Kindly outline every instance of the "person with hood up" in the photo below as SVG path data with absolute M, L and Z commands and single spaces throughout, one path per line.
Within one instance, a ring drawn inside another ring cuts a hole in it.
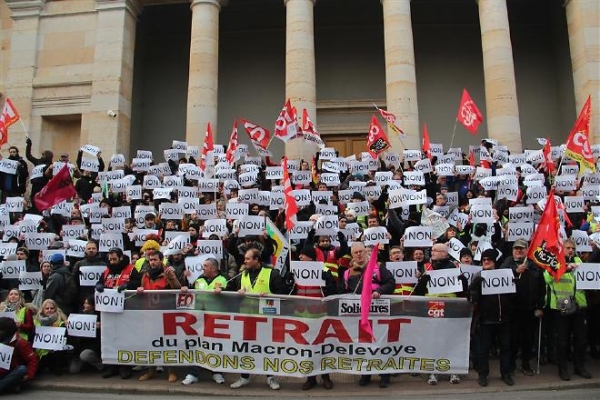
M 44 293 L 44 300 L 50 299 L 54 300 L 63 312 L 67 314 L 70 312 L 70 307 L 64 296 L 70 277 L 70 272 L 68 268 L 64 263 L 64 256 L 59 253 L 55 253 L 50 257 L 51 271 L 50 275 L 48 279 Z

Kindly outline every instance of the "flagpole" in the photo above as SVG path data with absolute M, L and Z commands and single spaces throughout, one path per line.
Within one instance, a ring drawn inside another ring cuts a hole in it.
M 453 133 L 451 139 L 450 148 L 452 148 L 453 143 L 455 136 L 458 120 L 459 119 L 455 119 L 455 125 L 454 123 Z

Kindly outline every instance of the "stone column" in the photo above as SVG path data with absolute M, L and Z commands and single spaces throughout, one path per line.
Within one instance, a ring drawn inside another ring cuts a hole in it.
M 478 0 L 483 57 L 486 103 L 486 119 L 490 138 L 497 140 L 514 152 L 518 153 L 522 151 L 522 146 L 513 57 L 507 9 L 506 0 Z
M 191 0 L 192 20 L 189 71 L 187 111 L 186 124 L 186 141 L 191 145 L 202 146 L 208 121 L 210 122 L 214 133 L 217 132 L 218 68 L 219 28 L 219 14 L 222 1 L 218 0 Z
M 130 149 L 130 138 L 134 57 L 137 16 L 141 11 L 142 7 L 138 0 L 96 0 L 97 22 L 91 99 L 89 112 L 83 115 L 82 122 L 81 143 L 85 144 L 89 143 L 100 147 L 103 151 L 104 159 L 109 159 L 112 154 L 121 153 L 128 156 Z
M 283 0 L 286 7 L 286 69 L 285 80 L 286 96 L 297 110 L 299 119 L 301 118 L 303 109 L 307 109 L 310 117 L 317 127 L 316 100 L 316 81 L 314 35 L 314 18 L 313 11 L 315 0 Z M 315 145 L 299 140 L 295 140 L 286 145 L 286 155 L 291 159 L 310 159 L 317 149 Z M 282 105 L 285 100 L 282 98 Z
M 419 128 L 417 94 L 415 62 L 410 0 L 381 0 L 383 8 L 386 86 L 386 93 L 387 109 L 397 117 L 399 125 L 407 135 L 407 139 L 402 139 L 404 146 L 396 133 L 390 129 L 387 130 L 391 145 L 394 151 L 399 151 L 405 146 L 410 149 L 421 149 Z
M 591 95 L 592 115 L 590 122 L 590 139 L 592 144 L 600 144 L 600 17 L 600 2 L 596 0 L 568 0 L 566 4 L 566 13 L 573 73 L 574 86 L 577 114 L 581 111 L 587 97 Z
M 10 42 L 10 61 L 5 96 L 11 98 L 23 121 L 34 144 L 33 154 L 37 152 L 40 147 L 41 133 L 41 124 L 35 124 L 32 117 L 33 113 L 33 82 L 36 74 L 40 15 L 46 4 L 46 0 L 4 0 L 11 11 L 12 24 Z M 21 124 L 17 123 L 9 129 L 9 145 L 18 145 L 24 157 L 25 137 Z

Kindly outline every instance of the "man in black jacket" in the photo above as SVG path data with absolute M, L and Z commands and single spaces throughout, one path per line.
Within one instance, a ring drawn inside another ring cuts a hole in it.
M 23 196 L 26 190 L 27 179 L 29 174 L 27 164 L 19 154 L 18 148 L 12 145 L 9 149 L 9 155 L 8 159 L 18 163 L 17 167 L 16 174 L 11 174 L 0 172 L 0 190 L 2 190 L 2 203 L 5 203 L 7 197 L 12 197 Z
M 65 300 L 64 296 L 70 277 L 70 272 L 68 268 L 64 263 L 64 259 L 63 255 L 59 253 L 54 253 L 50 258 L 51 272 L 47 282 L 46 288 L 44 291 L 44 300 L 49 299 L 53 299 L 64 313 L 68 315 L 71 311 L 71 307 Z
M 500 268 L 510 268 L 514 272 L 516 287 L 516 306 L 511 317 L 511 371 L 516 370 L 516 359 L 520 349 L 522 373 L 531 377 L 534 373 L 530 365 L 530 361 L 533 356 L 532 349 L 538 320 L 543 314 L 546 287 L 543 276 L 543 271 L 534 263 L 526 258 L 528 244 L 527 240 L 519 239 L 513 245 L 512 256 L 507 258 Z

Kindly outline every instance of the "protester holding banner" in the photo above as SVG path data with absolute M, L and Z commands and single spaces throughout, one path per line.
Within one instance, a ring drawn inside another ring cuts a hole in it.
M 23 383 L 32 380 L 36 375 L 38 367 L 38 359 L 29 342 L 18 335 L 15 321 L 10 318 L 4 317 L 0 317 L 0 343 L 8 346 L 13 349 L 10 364 L 7 369 L 5 365 L 0 370 L 0 394 L 18 393 Z
M 5 301 L 0 304 L 0 312 L 7 313 L 14 313 L 14 318 L 18 331 L 19 336 L 28 341 L 34 330 L 34 323 L 33 318 L 35 313 L 37 313 L 37 309 L 30 303 L 25 303 L 23 293 L 16 289 L 11 289 Z
M 489 368 L 489 356 L 493 344 L 497 340 L 500 352 L 500 371 L 502 380 L 509 386 L 515 385 L 510 373 L 511 345 L 510 319 L 515 303 L 515 296 L 509 293 L 495 294 L 484 294 L 482 272 L 495 270 L 498 253 L 495 249 L 488 249 L 483 252 L 481 257 L 483 270 L 474 276 L 469 287 L 470 293 L 470 300 L 475 306 L 474 318 L 476 346 L 478 353 L 477 361 L 478 369 L 478 384 L 484 387 L 488 385 Z
M 516 286 L 516 302 L 518 306 L 513 309 L 513 314 L 510 321 L 511 325 L 511 371 L 516 370 L 516 359 L 519 352 L 521 359 L 521 370 L 524 375 L 530 376 L 534 374 L 530 364 L 533 355 L 532 351 L 534 339 L 538 332 L 539 318 L 542 318 L 546 292 L 546 286 L 544 282 L 542 269 L 526 258 L 528 243 L 525 239 L 519 239 L 512 245 L 512 255 L 503 262 L 500 268 L 505 269 L 510 268 L 514 274 Z
M 236 291 L 241 295 L 246 296 L 249 294 L 257 295 L 276 294 L 288 294 L 287 287 L 278 270 L 272 269 L 267 267 L 261 262 L 262 256 L 260 250 L 252 247 L 246 251 L 244 258 L 244 267 L 243 272 L 234 279 L 230 280 L 226 288 L 227 291 Z M 258 313 L 258 298 L 254 297 L 250 298 L 246 297 L 242 302 L 240 306 L 240 310 L 244 309 L 246 313 L 254 314 Z M 233 389 L 237 389 L 245 386 L 250 383 L 250 374 L 241 374 L 240 379 L 229 386 Z M 267 376 L 267 384 L 273 390 L 280 390 L 280 385 L 273 376 Z

